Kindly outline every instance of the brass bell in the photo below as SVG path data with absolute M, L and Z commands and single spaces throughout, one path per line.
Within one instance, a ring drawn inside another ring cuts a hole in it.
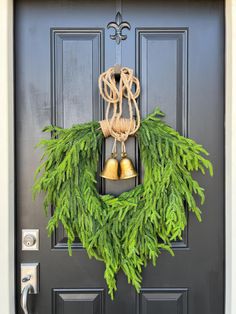
M 102 177 L 106 179 L 113 180 L 119 180 L 118 171 L 118 167 L 119 165 L 115 155 L 113 153 L 110 158 L 107 160 L 106 160 L 104 168 L 100 175 Z
M 122 158 L 120 162 L 120 179 L 129 179 L 137 176 L 137 173 L 131 160 L 128 158 L 126 153 L 122 153 Z

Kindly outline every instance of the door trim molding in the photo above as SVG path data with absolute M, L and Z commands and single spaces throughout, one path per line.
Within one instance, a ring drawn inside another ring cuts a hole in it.
M 1 279 L 0 292 L 0 312 L 7 314 L 15 314 L 15 259 L 14 252 L 15 248 L 14 237 L 14 136 L 14 99 L 13 95 L 14 87 L 14 76 L 13 66 L 14 62 L 13 53 L 13 0 L 0 0 L 0 34 L 1 52 L 0 63 L 0 146 L 1 150 L 0 157 L 0 198 L 1 202 L 0 215 L 0 229 L 3 236 L 0 243 L 0 275 Z M 226 42 L 225 80 L 226 84 L 225 109 L 225 158 L 226 162 L 225 169 L 225 218 L 226 242 L 225 249 L 226 257 L 225 303 L 225 314 L 232 314 L 236 313 L 236 278 L 236 180 L 236 88 L 232 88 L 236 85 L 236 0 L 225 0 Z
M 231 314 L 236 313 L 236 297 L 235 299 L 236 291 L 236 121 L 236 58 L 236 0 L 225 0 L 225 18 L 226 24 L 225 32 L 226 30 L 225 57 L 226 57 L 225 64 L 225 201 L 225 278 L 225 314 Z
M 13 74 L 13 0 L 0 0 L 0 40 L 1 46 L 0 69 L 0 205 L 0 228 L 2 236 L 0 243 L 0 276 L 1 280 L 0 289 L 0 313 L 11 314 L 15 313 L 15 281 L 14 275 L 15 271 L 14 240 L 14 156 L 14 104 L 13 89 L 14 85 Z

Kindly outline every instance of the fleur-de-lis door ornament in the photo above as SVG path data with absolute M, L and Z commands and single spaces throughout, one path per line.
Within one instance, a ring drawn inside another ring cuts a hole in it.
M 115 42 L 119 45 L 121 41 L 126 39 L 127 37 L 127 35 L 122 34 L 122 30 L 125 29 L 125 28 L 130 30 L 131 28 L 130 24 L 128 22 L 122 21 L 122 17 L 120 12 L 117 12 L 115 19 L 115 22 L 110 22 L 107 26 L 108 30 L 110 28 L 114 28 L 115 32 L 115 34 L 110 36 L 111 39 L 117 41 Z

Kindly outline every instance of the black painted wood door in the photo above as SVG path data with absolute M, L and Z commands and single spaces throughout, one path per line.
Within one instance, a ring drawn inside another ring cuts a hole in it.
M 206 201 L 203 207 L 203 221 L 200 225 L 193 216 L 189 215 L 189 223 L 182 242 L 174 243 L 175 258 L 163 252 L 154 268 L 150 263 L 143 271 L 143 281 L 141 293 L 137 295 L 121 272 L 118 276 L 118 291 L 114 302 L 110 300 L 103 276 L 104 264 L 89 258 L 79 242 L 74 245 L 72 258 L 68 256 L 65 235 L 61 227 L 50 240 L 45 229 L 47 221 L 42 210 L 42 197 L 33 202 L 31 195 L 34 171 L 39 163 L 41 152 L 33 148 L 42 136 L 41 129 L 52 122 L 65 127 L 94 119 L 99 121 L 103 116 L 104 106 L 99 96 L 97 81 L 100 72 L 115 64 L 115 42 L 110 39 L 111 30 L 106 30 L 106 25 L 114 19 L 118 4 L 113 0 L 100 1 L 62 0 L 16 0 L 15 5 L 15 95 L 16 163 L 17 291 L 18 301 L 20 292 L 19 271 L 21 262 L 40 262 L 40 293 L 36 296 L 30 296 L 31 313 L 78 314 L 214 314 L 223 314 L 224 274 L 224 143 L 224 2 L 219 0 L 190 1 L 152 0 L 138 1 L 126 0 L 122 2 L 122 17 L 131 24 L 131 30 L 123 31 L 128 37 L 122 44 L 122 64 L 134 69 L 140 80 L 142 89 L 139 104 L 143 117 L 158 105 L 166 114 L 166 121 L 183 134 L 192 137 L 206 147 L 214 164 L 215 174 L 214 179 L 195 174 L 206 190 Z M 40 229 L 40 250 L 35 252 L 21 251 L 21 231 L 24 227 Z M 122 182 L 100 182 L 99 187 L 102 193 L 118 193 L 131 188 L 142 180 L 142 172 L 139 168 L 139 179 Z M 130 156 L 138 163 L 138 154 L 134 141 L 130 140 L 127 148 Z M 109 155 L 111 143 L 108 139 L 104 155 Z M 22 313 L 18 302 L 17 313 Z

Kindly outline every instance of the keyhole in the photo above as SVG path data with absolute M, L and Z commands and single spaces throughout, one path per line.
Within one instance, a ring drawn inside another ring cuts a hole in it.
M 24 239 L 24 244 L 28 247 L 30 247 L 34 245 L 36 241 L 36 238 L 33 236 L 35 235 L 29 234 L 25 236 Z

